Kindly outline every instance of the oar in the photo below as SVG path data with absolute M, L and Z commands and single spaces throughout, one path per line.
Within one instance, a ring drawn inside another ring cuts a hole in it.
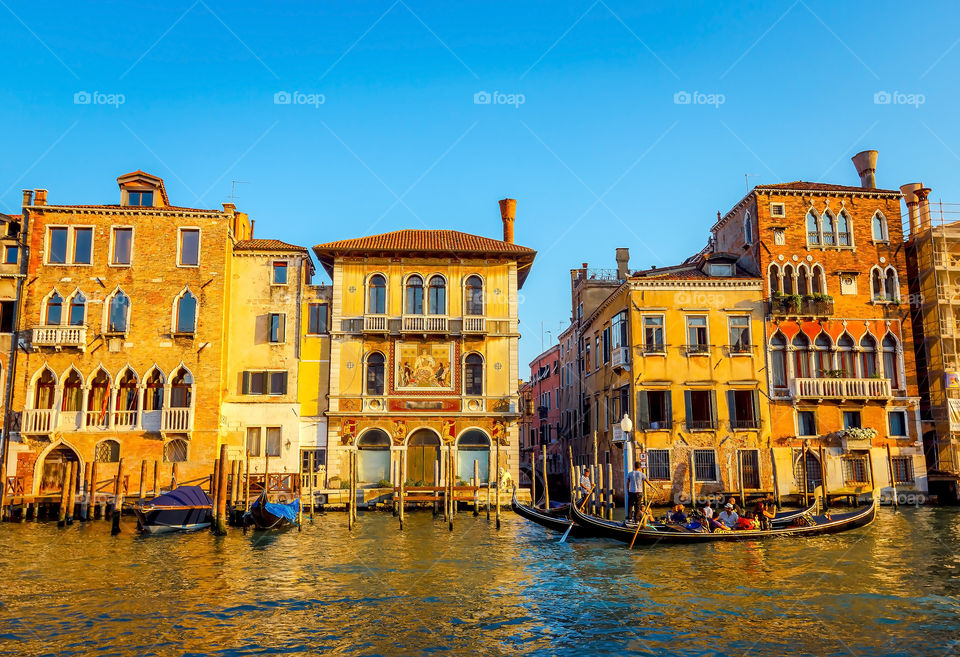
M 574 524 L 573 520 L 571 518 L 570 524 L 559 541 L 559 543 L 564 543 L 566 539 L 570 533 Z M 584 496 L 584 500 L 579 508 L 582 512 L 582 509 L 589 497 L 595 487 L 592 487 L 590 491 Z M 572 502 L 574 504 L 576 503 Z
M 642 514 L 636 531 L 629 545 L 628 549 L 632 549 L 634 545 L 635 541 L 639 534 L 640 529 L 646 524 L 646 520 L 650 507 L 652 503 L 652 499 L 648 503 Z
M 559 541 L 559 543 L 564 543 L 566 539 L 570 533 L 574 524 L 572 520 L 571 520 L 569 525 L 567 529 Z

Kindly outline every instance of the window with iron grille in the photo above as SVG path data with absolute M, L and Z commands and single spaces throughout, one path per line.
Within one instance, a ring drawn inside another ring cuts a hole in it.
M 646 451 L 648 458 L 648 477 L 652 480 L 670 480 L 670 453 L 669 449 L 650 449 Z
M 911 457 L 893 457 L 892 461 L 894 480 L 897 483 L 912 483 L 914 480 L 912 461 Z
M 95 449 L 95 461 L 99 463 L 113 463 L 119 461 L 119 450 L 120 446 L 118 442 L 113 440 L 103 440 L 96 444 Z
M 868 471 L 867 457 L 850 457 L 843 460 L 843 467 L 844 479 L 846 483 L 865 483 L 869 482 Z
M 696 480 L 702 482 L 714 482 L 718 481 L 718 477 L 715 451 L 711 449 L 695 449 L 693 453 L 694 457 L 694 464 Z
M 180 439 L 172 439 L 164 445 L 164 462 L 183 462 L 187 461 L 187 441 Z

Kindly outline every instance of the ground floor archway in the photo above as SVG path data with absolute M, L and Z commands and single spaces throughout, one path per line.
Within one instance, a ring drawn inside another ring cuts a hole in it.
M 477 429 L 470 429 L 463 433 L 457 441 L 457 476 L 464 481 L 470 481 L 474 475 L 474 462 L 477 461 L 479 482 L 486 483 L 489 479 L 489 472 L 491 441 L 489 437 L 484 431 Z
M 38 495 L 53 495 L 62 492 L 62 482 L 68 466 L 71 462 L 75 464 L 75 472 L 78 473 L 80 460 L 76 452 L 68 446 L 61 444 L 50 450 L 44 457 L 39 473 L 40 478 L 38 490 Z
M 418 429 L 409 437 L 406 460 L 406 481 L 421 482 L 425 484 L 432 484 L 434 480 L 435 466 L 440 460 L 440 438 L 435 432 L 429 429 Z
M 375 484 L 383 480 L 390 480 L 391 453 L 390 451 L 391 441 L 387 433 L 380 429 L 372 429 L 365 432 L 360 436 L 357 444 L 358 450 L 357 463 L 358 477 L 358 483 L 370 483 Z
M 823 477 L 821 464 L 819 459 L 812 451 L 805 451 L 805 460 L 801 453 L 796 453 L 794 457 L 794 471 L 795 481 L 799 492 L 804 491 L 804 472 L 806 472 L 806 491 L 811 494 L 815 491 L 816 487 L 821 486 L 823 482 Z

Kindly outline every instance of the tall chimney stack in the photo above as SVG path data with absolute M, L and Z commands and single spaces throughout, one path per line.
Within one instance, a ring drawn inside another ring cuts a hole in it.
M 875 173 L 878 155 L 877 150 L 867 150 L 859 152 L 852 159 L 861 180 L 861 187 L 869 189 L 877 189 Z
M 619 280 L 626 280 L 629 275 L 629 249 L 624 247 L 616 248 L 617 276 Z
M 931 221 L 928 197 L 929 193 L 932 191 L 931 188 L 921 187 L 914 192 L 918 199 L 920 230 L 925 230 L 931 228 Z
M 510 243 L 514 243 L 514 228 L 516 205 L 517 201 L 514 199 L 507 198 L 499 201 L 501 216 L 503 224 L 503 241 Z
M 919 230 L 919 221 L 918 198 L 915 192 L 923 187 L 923 183 L 911 183 L 900 186 L 900 189 L 905 198 L 905 202 L 907 206 L 911 238 L 915 236 Z
M 34 205 L 39 206 L 45 206 L 47 201 L 47 189 L 36 189 L 34 199 Z
M 22 190 L 23 197 L 22 203 L 23 207 L 27 207 L 32 205 L 33 195 L 33 190 L 26 189 Z

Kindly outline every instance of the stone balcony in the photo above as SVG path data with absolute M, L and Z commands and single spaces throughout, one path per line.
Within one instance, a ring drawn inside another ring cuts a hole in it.
M 886 400 L 892 398 L 892 387 L 889 379 L 831 378 L 796 378 L 791 383 L 790 388 L 791 396 L 796 399 L 837 399 Z
M 84 349 L 86 345 L 86 328 L 79 326 L 40 326 L 32 329 L 31 345 L 35 348 L 42 347 L 52 347 L 59 349 L 66 347 Z

